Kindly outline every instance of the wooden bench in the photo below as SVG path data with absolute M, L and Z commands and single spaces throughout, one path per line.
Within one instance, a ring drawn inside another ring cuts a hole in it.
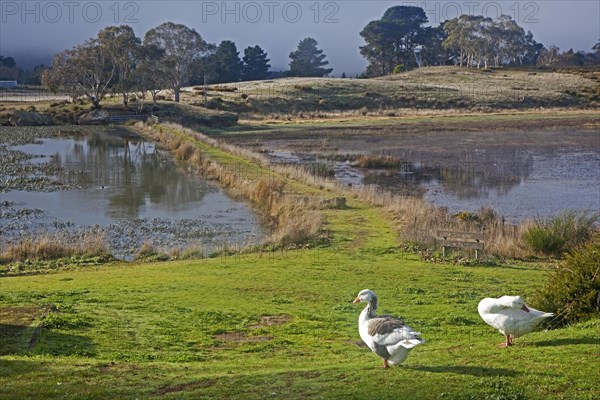
M 437 230 L 437 239 L 442 248 L 442 254 L 445 258 L 446 250 L 448 248 L 475 249 L 475 259 L 479 259 L 479 251 L 483 251 L 483 235 L 480 233 L 443 230 Z

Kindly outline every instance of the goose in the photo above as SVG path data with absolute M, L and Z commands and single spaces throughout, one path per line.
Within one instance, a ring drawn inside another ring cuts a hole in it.
M 499 298 L 485 298 L 481 300 L 478 306 L 478 311 L 483 320 L 489 325 L 499 330 L 502 334 L 506 336 L 506 342 L 501 343 L 499 347 L 507 347 L 513 345 L 513 339 L 524 335 L 530 332 L 540 323 L 546 318 L 554 316 L 554 314 L 540 311 L 532 308 L 526 305 L 520 296 L 503 296 Z
M 410 349 L 426 341 L 420 338 L 420 333 L 414 331 L 409 327 L 400 319 L 396 317 L 388 315 L 377 316 L 376 313 L 378 306 L 378 297 L 373 291 L 366 289 L 361 291 L 353 302 L 355 304 L 361 302 L 367 302 L 367 305 L 361 313 L 359 317 L 359 333 L 361 338 L 370 349 L 384 360 L 384 368 L 402 363 L 407 357 Z

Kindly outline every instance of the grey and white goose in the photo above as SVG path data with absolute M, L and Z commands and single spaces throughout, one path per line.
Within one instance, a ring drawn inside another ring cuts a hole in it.
M 377 295 L 369 289 L 360 291 L 353 303 L 367 302 L 367 305 L 361 313 L 359 317 L 359 333 L 361 338 L 371 350 L 384 360 L 384 368 L 402 363 L 407 357 L 410 349 L 426 341 L 420 338 L 420 333 L 414 331 L 409 327 L 399 318 L 388 315 L 377 316 L 378 300 Z

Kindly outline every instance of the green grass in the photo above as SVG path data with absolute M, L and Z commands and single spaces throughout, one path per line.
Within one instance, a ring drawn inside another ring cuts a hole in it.
M 480 320 L 476 309 L 480 298 L 512 294 L 522 295 L 527 301 L 546 281 L 547 271 L 527 265 L 463 266 L 427 263 L 399 249 L 392 222 L 378 210 L 349 197 L 346 208 L 322 210 L 331 238 L 329 245 L 294 251 L 283 250 L 164 263 L 129 263 L 83 267 L 46 274 L 0 277 L 0 399 L 95 399 L 116 398 L 217 399 L 406 399 L 429 398 L 473 399 L 598 399 L 599 318 L 565 328 L 533 333 L 516 340 L 516 345 L 508 349 L 496 348 L 503 336 Z M 423 333 L 427 343 L 414 349 L 402 367 L 381 370 L 382 360 L 358 344 L 357 320 L 361 307 L 351 303 L 359 289 L 373 288 L 380 297 L 380 312 L 401 316 L 413 328 Z M 241 166 L 253 176 L 265 174 L 264 168 L 200 142 L 195 143 L 207 155 L 225 165 Z M 295 193 L 322 194 L 326 191 L 298 182 L 289 185 Z M 47 316 L 42 315 L 52 305 Z
M 527 297 L 544 282 L 545 271 L 521 266 L 491 267 L 465 267 L 427 264 L 396 249 L 382 219 L 366 224 L 365 232 L 355 232 L 351 216 L 368 222 L 374 215 L 368 210 L 358 213 L 347 210 L 348 215 L 338 215 L 336 240 L 330 248 L 255 254 L 203 260 L 152 264 L 124 264 L 24 277 L 1 278 L 0 307 L 41 307 L 50 303 L 55 305 L 34 347 L 28 348 L 31 329 L 21 330 L 20 346 L 0 349 L 0 398 L 9 398 L 199 398 L 298 399 L 309 398 L 439 398 L 542 398 L 546 397 L 597 398 L 597 356 L 599 319 L 573 327 L 530 334 L 509 349 L 497 349 L 501 336 L 481 321 L 475 309 L 480 298 L 516 292 Z M 361 307 L 350 304 L 358 291 L 367 287 L 379 292 L 382 313 L 401 315 L 412 327 L 422 332 L 428 343 L 414 349 L 404 366 L 387 371 L 381 369 L 381 360 L 358 344 L 357 319 Z M 265 322 L 264 316 L 278 316 L 272 326 Z

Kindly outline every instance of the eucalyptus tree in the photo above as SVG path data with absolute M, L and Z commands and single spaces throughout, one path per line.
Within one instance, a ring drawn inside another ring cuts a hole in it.
M 115 93 L 121 93 L 123 97 L 123 103 L 126 108 L 129 101 L 129 93 L 134 90 L 136 68 L 141 55 L 141 40 L 135 36 L 133 29 L 129 26 L 124 25 L 120 26 L 110 26 L 103 29 L 99 32 L 98 37 L 99 42 L 107 51 L 115 68 L 116 78 L 112 88 Z
M 184 85 L 188 84 L 191 78 L 196 64 L 204 55 L 210 51 L 211 47 L 201 36 L 198 32 L 184 25 L 171 22 L 166 22 L 157 27 L 150 30 L 146 34 L 143 42 L 145 46 L 153 45 L 162 50 L 163 52 L 160 65 L 160 70 L 164 77 L 166 86 L 174 93 L 175 102 L 179 102 L 181 89 Z
M 495 19 L 478 16 L 462 15 L 441 24 L 446 36 L 443 42 L 443 46 L 456 54 L 456 64 L 471 66 L 476 65 L 477 67 L 490 65 L 531 64 L 535 63 L 543 46 L 535 41 L 531 32 L 527 32 L 514 21 L 510 16 L 502 15 Z
M 90 100 L 94 109 L 99 107 L 101 101 L 117 78 L 117 69 L 109 51 L 98 38 L 92 38 L 70 50 L 66 50 L 53 57 L 52 68 L 44 72 L 42 76 L 42 84 L 53 91 L 66 90 L 74 97 L 83 95 Z
M 133 79 L 135 90 L 143 100 L 148 92 L 150 93 L 154 105 L 156 105 L 158 93 L 167 87 L 167 80 L 164 71 L 161 67 L 161 62 L 164 52 L 163 50 L 154 45 L 141 45 L 139 51 L 139 55 L 138 62 Z

